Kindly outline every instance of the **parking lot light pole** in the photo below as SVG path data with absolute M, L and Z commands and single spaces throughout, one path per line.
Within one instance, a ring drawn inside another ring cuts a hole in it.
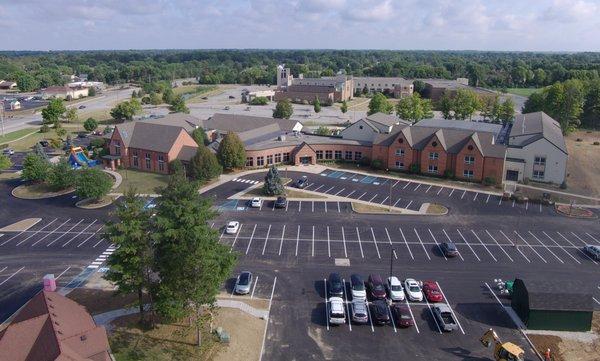
M 389 179 L 388 178 L 389 182 L 389 198 L 388 196 L 389 202 L 389 211 L 391 214 L 392 210 L 392 181 Z M 390 173 L 389 175 L 389 169 L 386 169 L 389 177 Z
M 393 271 L 393 261 L 394 257 L 393 256 L 395 251 L 396 250 L 392 248 L 391 250 L 390 257 L 390 277 L 392 277 Z

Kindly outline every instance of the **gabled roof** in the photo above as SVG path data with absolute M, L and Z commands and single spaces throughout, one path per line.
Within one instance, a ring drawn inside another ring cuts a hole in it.
M 21 309 L 12 322 L 0 335 L 0 359 L 5 360 L 43 361 L 48 360 L 93 361 L 110 361 L 108 340 L 104 328 L 96 326 L 92 318 L 81 305 L 55 292 L 41 291 L 36 295 Z
M 206 130 L 217 130 L 224 133 L 229 132 L 234 132 L 239 133 L 275 124 L 283 131 L 292 131 L 295 125 L 299 123 L 299 122 L 295 120 L 266 117 L 253 116 L 230 113 L 215 113 L 213 116 L 206 120 L 201 121 L 201 126 Z
M 501 133 L 502 125 L 500 124 L 488 123 L 484 122 L 456 120 L 432 118 L 422 119 L 413 126 L 423 126 L 440 128 L 455 129 L 460 129 L 472 131 L 477 132 L 489 132 L 495 134 Z
M 158 124 L 178 126 L 184 128 L 189 134 L 195 129 L 202 124 L 202 121 L 198 118 L 192 115 L 181 113 L 173 113 L 163 116 L 159 117 L 140 120 L 140 122 L 145 122 L 149 123 Z
M 568 154 L 561 127 L 558 122 L 543 112 L 534 112 L 536 113 L 518 114 L 515 116 L 515 120 L 510 131 L 508 143 L 509 147 L 517 147 L 521 148 L 541 139 L 545 139 L 566 154 Z
M 380 112 L 379 112 L 367 116 L 365 119 L 374 122 L 384 125 L 388 126 L 400 124 L 404 124 L 408 125 L 412 123 L 408 122 L 407 122 L 403 120 L 392 114 L 388 114 Z
M 160 124 L 152 122 L 147 122 L 139 121 L 120 124 L 115 127 L 121 136 L 125 147 L 129 147 L 165 153 L 168 153 L 181 133 L 185 131 L 181 126 Z
M 570 288 L 563 287 L 555 282 L 539 281 L 531 281 L 525 282 L 521 279 L 515 279 L 515 286 L 519 287 L 524 286 L 527 292 L 529 299 L 529 310 L 549 310 L 572 311 L 584 311 L 591 312 L 595 309 L 591 293 L 587 293 L 583 291 L 586 285 L 578 282 L 572 283 Z

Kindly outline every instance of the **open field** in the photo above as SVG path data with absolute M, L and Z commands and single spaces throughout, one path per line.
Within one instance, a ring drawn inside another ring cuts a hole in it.
M 33 128 L 26 128 L 24 129 L 23 129 L 12 132 L 5 134 L 5 136 L 0 136 L 0 144 L 2 144 L 9 143 L 32 134 L 38 131 L 37 129 Z
M 528 97 L 533 93 L 538 91 L 542 89 L 540 88 L 508 88 L 506 89 L 508 93 L 526 97 Z
M 588 196 L 600 197 L 600 183 L 597 178 L 600 174 L 600 145 L 593 145 L 594 142 L 600 141 L 600 131 L 585 131 L 581 130 L 568 135 L 565 139 L 569 155 L 569 159 L 567 165 L 567 182 L 568 186 L 567 191 Z M 583 140 L 578 143 L 577 139 Z

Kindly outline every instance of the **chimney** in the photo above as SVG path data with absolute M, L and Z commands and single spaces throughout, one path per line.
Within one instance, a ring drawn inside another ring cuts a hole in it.
M 47 291 L 52 292 L 56 291 L 56 281 L 54 275 L 55 274 L 47 274 L 43 277 L 43 281 L 44 291 Z

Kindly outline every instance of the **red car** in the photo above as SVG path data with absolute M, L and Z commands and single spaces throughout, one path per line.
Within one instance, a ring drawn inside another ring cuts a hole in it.
M 408 305 L 399 303 L 392 304 L 392 313 L 394 317 L 394 321 L 397 326 L 406 328 L 411 326 L 414 324 Z
M 434 303 L 439 302 L 443 302 L 444 300 L 443 296 L 436 282 L 432 281 L 424 281 L 423 284 L 422 290 L 426 297 L 428 301 Z

